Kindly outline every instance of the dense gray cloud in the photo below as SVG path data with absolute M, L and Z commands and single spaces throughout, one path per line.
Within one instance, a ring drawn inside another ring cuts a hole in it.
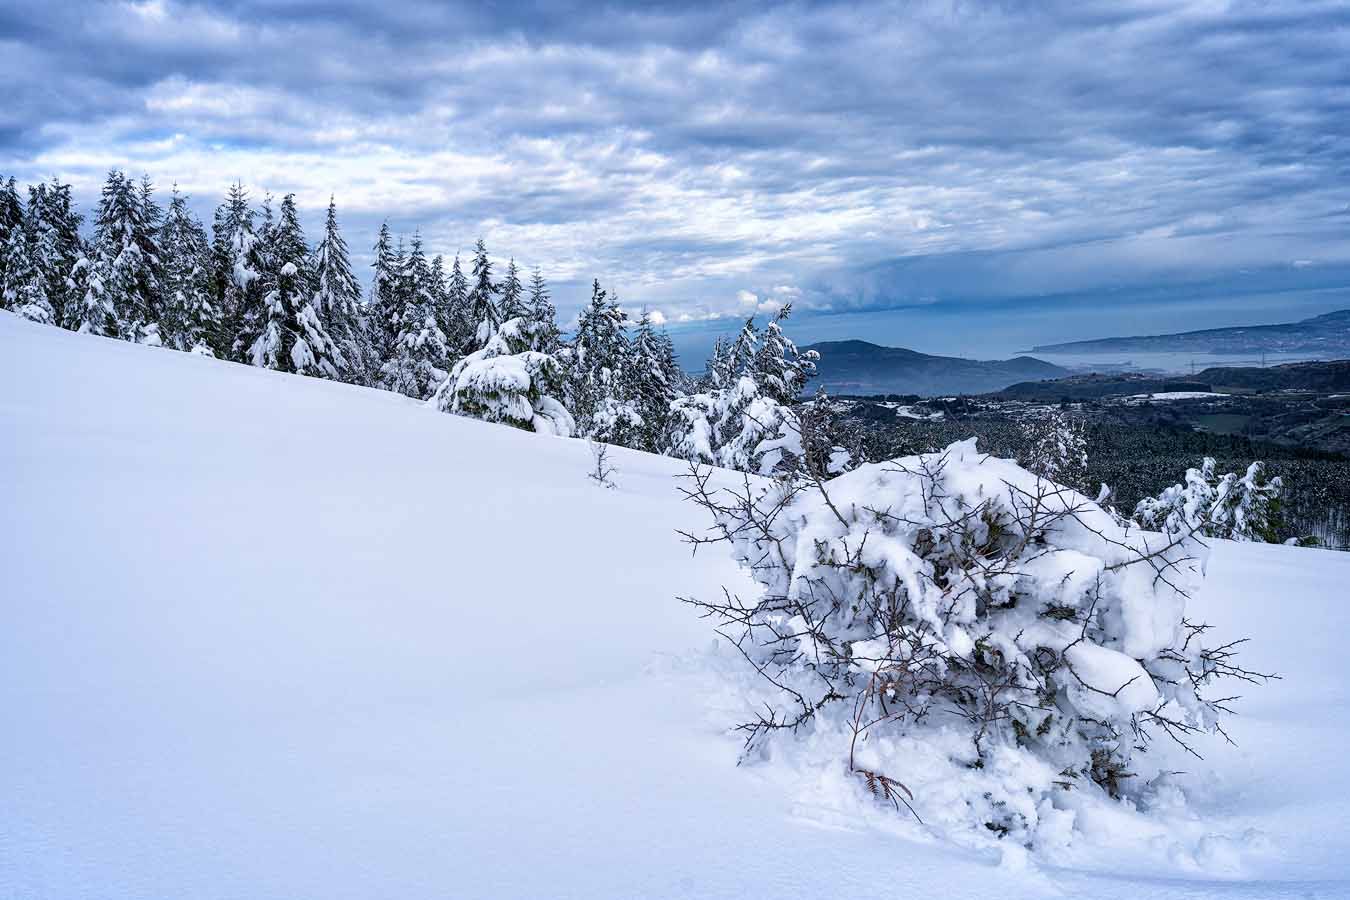
M 295 191 L 313 220 L 335 192 L 354 248 L 368 247 L 382 217 L 401 230 L 421 229 L 431 247 L 453 254 L 482 234 L 495 251 L 544 268 L 573 303 L 593 275 L 616 287 L 627 304 L 659 309 L 671 322 L 740 314 L 790 301 L 820 312 L 957 307 L 1111 296 L 1125 303 L 1160 286 L 1177 304 L 1277 283 L 1295 306 L 1332 302 L 1305 289 L 1336 281 L 1350 252 L 1350 9 L 1343 3 L 1149 2 L 809 4 L 478 4 L 457 8 L 438 3 L 9 3 L 0 7 L 0 69 L 8 94 L 0 109 L 0 170 L 31 179 L 58 174 L 90 201 L 110 165 L 180 183 L 205 214 L 234 178 L 261 192 Z

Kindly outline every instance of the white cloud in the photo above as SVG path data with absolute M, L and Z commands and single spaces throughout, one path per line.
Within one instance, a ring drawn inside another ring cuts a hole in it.
M 762 314 L 773 315 L 780 311 L 784 306 L 784 302 L 771 298 L 761 301 L 756 307 L 756 311 Z

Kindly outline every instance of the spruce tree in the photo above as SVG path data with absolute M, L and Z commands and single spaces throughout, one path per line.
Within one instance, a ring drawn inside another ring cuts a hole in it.
M 534 268 L 530 281 L 528 298 L 526 302 L 527 316 L 536 324 L 540 337 L 540 348 L 543 352 L 554 353 L 559 349 L 561 342 L 556 313 L 547 284 L 538 267 Z
M 639 441 L 642 422 L 633 399 L 627 371 L 630 354 L 626 335 L 627 315 L 595 280 L 591 300 L 581 315 L 571 350 L 571 363 L 568 384 L 568 399 L 580 434 L 603 442 L 630 446 Z
M 308 268 L 309 252 L 298 218 L 293 194 L 285 194 L 274 222 L 269 222 L 265 211 L 261 277 L 263 296 L 257 318 L 245 318 L 240 338 L 250 338 L 248 357 L 252 365 L 336 380 L 339 373 L 333 361 L 333 344 L 314 306 L 315 289 L 312 274 Z
M 696 462 L 709 462 L 729 468 L 769 475 L 802 469 L 806 449 L 800 421 L 792 406 L 808 378 L 815 373 L 815 351 L 800 353 L 780 329 L 786 310 L 760 335 L 752 319 L 747 321 L 733 343 L 717 342 L 699 393 L 673 401 L 663 443 L 670 454 Z M 849 464 L 849 454 L 832 446 L 824 467 L 833 466 L 841 471 Z M 813 459 L 805 461 L 806 471 L 818 473 L 822 469 L 820 448 L 816 446 Z
M 643 424 L 637 439 L 637 449 L 660 453 L 663 436 L 666 432 L 671 404 L 678 396 L 673 379 L 673 354 L 666 339 L 655 331 L 650 315 L 645 311 L 639 321 L 630 349 L 628 379 L 636 408 Z
M 333 343 L 332 361 L 341 380 L 352 383 L 367 384 L 371 382 L 372 355 L 361 314 L 361 288 L 351 268 L 348 248 L 339 228 L 334 200 L 330 197 L 323 237 L 315 251 L 311 266 L 314 282 L 313 306 Z
M 438 326 L 446 334 L 445 327 L 442 320 L 444 312 L 448 305 L 448 289 L 443 256 L 437 253 L 430 260 L 430 288 L 433 298 L 433 307 Z
M 472 274 L 472 284 L 468 298 L 469 316 L 471 321 L 475 323 L 476 329 L 470 343 L 472 351 L 482 348 L 499 327 L 502 320 L 495 298 L 499 288 L 492 280 L 492 270 L 484 242 L 481 238 L 476 243 Z
M 186 200 L 175 184 L 159 237 L 160 251 L 162 255 L 164 290 L 163 334 L 166 344 L 181 350 L 214 356 L 222 343 L 220 311 L 214 297 L 211 252 L 205 228 L 188 209 Z
M 518 317 L 507 321 L 490 337 L 484 347 L 458 361 L 435 393 L 434 402 L 443 411 L 482 419 L 540 433 L 566 437 L 574 434 L 575 422 L 560 399 L 564 377 L 557 359 L 552 355 L 538 350 L 541 335 L 539 326 L 529 318 Z
M 717 336 L 701 380 L 701 388 L 706 391 L 714 391 L 726 387 L 730 382 L 734 373 L 734 369 L 728 346 L 723 336 Z
M 17 191 L 15 179 L 11 176 L 7 181 L 0 182 L 0 308 L 8 309 L 13 306 L 14 295 L 9 274 L 12 266 L 18 263 L 10 261 L 24 251 L 25 237 L 23 233 L 24 219 L 24 209 Z
M 88 259 L 89 271 L 81 278 L 82 291 L 74 303 L 74 313 L 67 316 L 70 326 L 79 331 L 120 337 L 135 341 L 157 341 L 160 311 L 161 273 L 156 233 L 161 215 L 147 179 L 138 186 L 119 171 L 111 171 L 104 185 L 96 218 L 94 242 Z
M 759 349 L 760 337 L 753 316 L 747 319 L 737 337 L 726 349 L 725 370 L 728 376 L 727 385 L 734 384 L 735 380 L 748 375 L 754 377 L 756 357 Z
M 258 239 L 265 244 L 271 240 L 272 231 L 275 226 L 275 218 L 272 207 L 273 197 L 270 191 L 265 191 L 261 207 L 261 214 L 257 230 Z
M 219 354 L 245 362 L 248 344 L 238 339 L 245 314 L 255 315 L 260 296 L 260 249 L 255 227 L 254 212 L 249 205 L 247 193 L 238 182 L 230 187 L 226 200 L 216 210 L 213 223 L 212 261 L 216 303 L 223 322 L 222 337 L 216 348 Z
M 477 323 L 471 320 L 469 304 L 469 283 L 463 272 L 458 254 L 456 254 L 447 283 L 443 302 L 437 314 L 438 323 L 446 337 L 451 356 L 461 357 L 467 354 L 473 337 L 476 332 Z
M 270 194 L 265 194 L 252 252 L 251 267 L 254 275 L 239 311 L 238 328 L 233 341 L 233 353 L 244 362 L 257 367 L 284 370 L 286 321 L 289 316 L 279 300 L 277 270 L 279 266 L 273 257 L 274 222 Z
M 399 332 L 397 290 L 398 264 L 387 222 L 383 222 L 374 249 L 373 275 L 368 310 L 369 335 L 377 357 L 382 364 L 389 359 Z
M 809 379 L 815 375 L 818 355 L 815 351 L 800 352 L 793 341 L 784 334 L 782 324 L 791 314 L 791 304 L 786 304 L 766 327 L 750 367 L 762 393 L 781 404 L 788 405 L 797 401 Z
M 500 286 L 501 299 L 499 304 L 501 319 L 505 321 L 526 315 L 527 311 L 524 294 L 524 287 L 519 276 L 519 272 L 513 257 L 509 261 L 506 274 Z
M 26 216 L 22 225 L 11 233 L 7 248 L 8 266 L 5 293 L 13 310 L 26 319 L 48 325 L 56 323 L 56 314 L 47 292 L 47 281 L 39 265 L 35 250 L 37 242 L 32 216 Z
M 658 356 L 659 364 L 672 393 L 677 396 L 683 393 L 687 381 L 687 377 L 678 364 L 672 340 L 663 327 L 657 337 Z
M 74 286 L 72 275 L 84 251 L 78 231 L 82 217 L 73 210 L 70 187 L 54 179 L 49 183 L 30 187 L 25 227 L 29 237 L 31 262 L 43 283 L 42 292 L 53 313 L 52 324 L 62 324 L 65 320 L 66 306 L 72 305 Z
M 383 367 L 383 383 L 389 389 L 416 399 L 425 399 L 431 396 L 447 375 L 448 355 L 445 337 L 437 323 L 435 314 L 436 300 L 432 285 L 431 270 L 424 253 L 420 234 L 415 234 L 396 281 L 396 294 L 400 307 L 397 318 L 400 324 L 389 359 Z
M 134 298 L 135 306 L 122 316 L 132 327 L 131 339 L 157 345 L 162 345 L 161 322 L 164 315 L 164 291 L 162 281 L 162 264 L 158 239 L 164 216 L 163 209 L 154 198 L 154 189 L 148 175 L 143 175 L 137 194 L 137 209 L 139 214 L 132 238 L 139 247 L 142 266 L 139 276 L 142 286 Z

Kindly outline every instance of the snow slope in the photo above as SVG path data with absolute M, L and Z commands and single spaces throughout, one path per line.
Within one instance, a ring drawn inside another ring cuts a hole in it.
M 1286 677 L 1250 694 L 1231 730 L 1241 746 L 1188 765 L 1191 806 L 1150 831 L 1136 815 L 1097 821 L 1073 853 L 1051 860 L 954 847 L 786 754 L 765 764 L 736 768 L 734 659 L 714 648 L 708 626 L 673 597 L 749 585 L 724 557 L 688 554 L 674 530 L 702 525 L 698 511 L 676 497 L 678 462 L 616 449 L 618 491 L 589 483 L 587 446 L 442 414 L 392 395 L 67 333 L 0 316 L 0 728 L 0 898 L 891 897 L 1350 897 L 1346 659 L 1348 554 L 1280 547 L 1218 546 L 1201 604 L 1203 616 L 1254 639 L 1246 661 Z

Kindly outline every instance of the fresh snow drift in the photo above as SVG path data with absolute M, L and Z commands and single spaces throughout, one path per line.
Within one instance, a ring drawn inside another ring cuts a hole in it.
M 1148 811 L 1094 809 L 1069 847 L 1030 856 L 1016 845 L 956 846 L 866 796 L 843 769 L 837 747 L 783 744 L 767 761 L 736 767 L 739 740 L 727 733 L 748 700 L 744 666 L 676 596 L 755 590 L 724 554 L 690 554 L 674 532 L 707 524 L 674 490 L 679 461 L 613 448 L 619 490 L 595 486 L 588 445 L 458 417 L 396 395 L 61 331 L 0 314 L 0 506 L 8 512 L 0 554 L 0 713 L 6 741 L 0 786 L 0 897 L 104 898 L 783 897 L 1350 897 L 1344 749 L 1350 737 L 1345 643 L 1350 556 L 1319 550 L 1216 542 L 1194 613 L 1228 634 L 1253 637 L 1243 659 L 1284 679 L 1247 691 L 1228 727 L 1238 747 L 1208 741 Z M 919 812 L 942 797 L 918 793 Z

